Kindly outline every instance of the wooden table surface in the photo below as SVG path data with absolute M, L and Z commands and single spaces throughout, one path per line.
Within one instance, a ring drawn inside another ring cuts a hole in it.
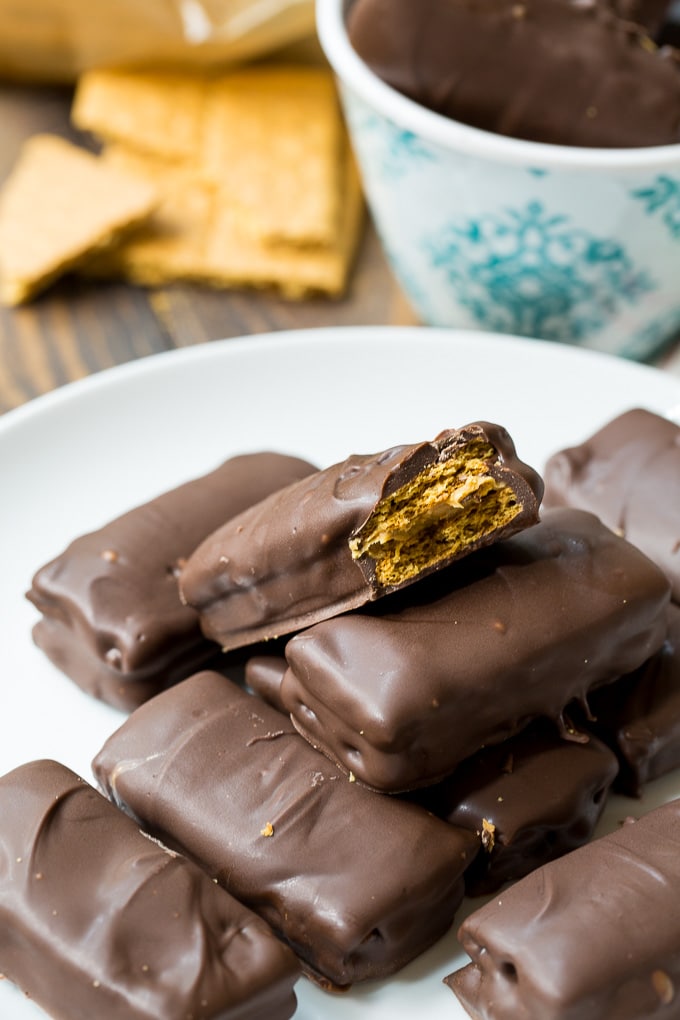
M 65 383 L 130 360 L 163 351 L 217 339 L 287 329 L 343 325 L 412 325 L 418 321 L 387 267 L 373 228 L 368 224 L 346 296 L 339 300 L 318 299 L 299 302 L 285 301 L 270 293 L 241 291 L 213 291 L 187 285 L 145 290 L 120 283 L 98 283 L 71 278 L 64 279 L 25 308 L 0 310 L 0 414 Z M 70 90 L 0 84 L 0 184 L 10 171 L 23 140 L 35 132 L 48 131 L 79 140 L 69 125 Z M 680 375 L 680 345 L 657 360 L 660 366 Z
M 0 308 L 0 414 L 67 382 L 108 367 L 158 352 L 218 339 L 285 329 L 368 324 L 410 325 L 418 322 L 387 267 L 374 231 L 369 224 L 363 238 L 347 294 L 339 301 L 321 298 L 299 302 L 285 301 L 267 292 L 217 291 L 186 285 L 147 290 L 120 283 L 97 283 L 72 277 L 63 280 L 27 306 L 16 309 Z M 0 84 L 0 184 L 9 173 L 25 137 L 46 130 L 80 141 L 69 125 L 70 90 L 50 88 L 31 88 Z

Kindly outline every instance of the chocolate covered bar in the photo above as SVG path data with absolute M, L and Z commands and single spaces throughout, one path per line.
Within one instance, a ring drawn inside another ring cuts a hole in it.
M 227 649 L 291 632 L 344 611 L 354 609 L 406 585 L 487 544 L 536 522 L 543 484 L 537 473 L 517 459 L 513 442 L 504 429 L 487 423 L 474 423 L 463 428 L 442 432 L 434 441 L 393 448 L 372 456 L 353 456 L 262 501 L 215 532 L 193 553 L 179 580 L 183 598 L 200 613 L 204 633 Z
M 52 662 L 87 692 L 123 710 L 131 710 L 162 689 L 191 674 L 219 653 L 219 648 L 202 636 L 196 612 L 180 603 L 176 578 L 185 559 L 210 532 L 238 513 L 282 487 L 316 470 L 306 461 L 270 452 L 234 457 L 209 474 L 189 482 L 134 509 L 92 533 L 77 538 L 66 550 L 36 573 L 28 597 L 43 615 L 33 630 L 34 640 Z
M 538 715 L 560 721 L 564 708 L 573 698 L 584 702 L 590 690 L 640 666 L 664 641 L 668 583 L 661 571 L 640 551 L 611 532 L 594 516 L 578 510 L 565 509 L 544 513 L 541 523 L 467 560 L 465 574 L 459 568 L 414 587 L 398 603 L 383 604 L 372 614 L 349 614 L 323 622 L 293 637 L 286 645 L 287 669 L 280 694 L 300 734 L 367 786 L 397 793 L 440 780 L 482 746 L 508 739 Z
M 348 14 L 348 31 L 354 48 L 369 67 L 388 84 L 420 104 L 457 121 L 498 134 L 550 144 L 598 147 L 634 147 L 673 144 L 680 141 L 680 66 L 673 50 L 659 50 L 643 29 L 618 15 L 627 11 L 656 29 L 658 13 L 651 3 L 591 0 L 428 0 L 355 0 Z
M 388 976 L 432 944 L 450 925 L 463 894 L 462 873 L 479 846 L 475 836 L 439 821 L 416 805 L 376 795 L 352 782 L 301 739 L 286 717 L 216 673 L 204 672 L 159 695 L 138 709 L 107 742 L 94 761 L 94 773 L 110 797 L 165 843 L 193 857 L 232 894 L 262 916 L 300 956 L 306 972 L 326 986 L 344 987 L 361 980 Z
M 516 880 L 538 866 L 586 843 L 592 836 L 619 768 L 615 754 L 604 743 L 591 736 L 586 743 L 563 740 L 553 725 L 540 721 L 508 741 L 483 749 L 463 762 L 448 779 L 410 794 L 409 798 L 446 822 L 468 829 L 479 837 L 482 847 L 464 874 L 467 896 L 490 894 L 507 881 Z M 281 699 L 281 685 L 287 666 L 285 658 L 273 656 L 254 656 L 247 662 L 245 674 L 247 685 L 277 709 L 286 711 Z
M 474 1020 L 627 1020 L 676 1019 L 680 1014 L 680 917 L 676 908 L 680 893 L 680 800 L 675 800 L 635 821 L 629 820 L 619 830 L 533 872 L 466 919 L 458 936 L 473 962 L 446 978 L 446 982 Z
M 591 701 L 592 723 L 586 723 L 619 755 L 620 771 L 615 788 L 630 796 L 640 796 L 646 784 L 680 766 L 680 607 L 673 604 L 668 609 L 668 629 L 664 645 L 639 670 L 594 693 Z
M 558 452 L 549 459 L 545 468 L 545 506 L 574 506 L 594 512 L 610 527 L 639 547 L 664 570 L 671 582 L 674 601 L 680 601 L 680 427 L 667 419 L 643 409 L 633 409 L 615 418 L 580 445 Z
M 461 764 L 446 781 L 416 792 L 412 797 L 438 817 L 478 833 L 483 848 L 465 873 L 466 894 L 474 896 L 491 893 L 508 881 L 514 881 L 540 866 L 586 843 L 592 836 L 618 768 L 616 756 L 601 742 L 592 736 L 586 744 L 564 740 L 553 726 L 539 721 L 509 740 L 481 750 Z
M 70 770 L 52 760 L 27 763 L 0 779 L 0 971 L 55 1018 L 112 1020 L 288 1020 L 297 1008 L 293 987 L 300 971 L 295 957 L 259 918 L 218 887 L 195 865 L 144 836 L 138 826 Z

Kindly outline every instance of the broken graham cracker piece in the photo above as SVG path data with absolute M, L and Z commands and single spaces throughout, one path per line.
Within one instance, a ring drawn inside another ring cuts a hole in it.
M 80 77 L 71 113 L 72 122 L 78 129 L 89 131 L 108 142 L 120 142 L 141 151 L 167 159 L 193 162 L 200 149 L 205 92 L 207 79 L 200 75 L 160 72 L 140 72 L 102 69 L 87 72 Z
M 332 74 L 323 68 L 265 65 L 228 74 L 215 81 L 207 92 L 203 141 L 203 159 L 206 176 L 220 188 L 243 213 L 242 230 L 267 244 L 332 245 L 336 237 L 340 212 L 340 186 L 344 130 Z
M 148 179 L 158 191 L 160 198 L 158 206 L 142 227 L 130 233 L 122 243 L 88 261 L 84 268 L 86 275 L 97 277 L 122 277 L 142 286 L 159 286 L 176 280 L 201 280 L 210 227 L 214 215 L 215 191 L 196 178 L 191 169 L 182 164 L 173 164 L 141 154 L 116 143 L 104 148 L 103 158 L 110 165 Z
M 149 155 L 185 163 L 198 176 L 228 195 L 231 208 L 239 211 L 239 230 L 266 244 L 332 245 L 337 235 L 340 214 L 344 128 L 332 74 L 325 68 L 271 63 L 211 77 L 189 74 L 145 73 L 101 70 L 89 72 L 81 76 L 71 116 L 76 127 L 91 131 L 108 142 L 118 142 Z
M 63 273 L 73 268 L 92 251 L 113 245 L 122 232 L 133 227 L 149 215 L 157 201 L 157 192 L 149 182 L 109 167 L 97 157 L 57 136 L 36 134 L 25 143 L 17 163 L 0 196 L 0 298 L 5 304 L 15 305 L 27 300 Z
M 189 279 L 216 287 L 274 287 L 289 299 L 300 299 L 313 292 L 336 296 L 344 290 L 363 222 L 363 198 L 357 170 L 346 137 L 340 179 L 340 218 L 334 241 L 326 246 L 267 245 L 242 229 L 242 218 L 226 193 L 217 191 L 193 176 L 190 169 L 138 154 L 119 146 L 106 147 L 103 157 L 114 165 L 141 175 L 148 175 L 161 195 L 159 207 L 141 229 L 133 233 L 119 246 L 88 262 L 85 272 L 98 276 L 122 276 L 140 285 L 155 286 L 182 279 Z

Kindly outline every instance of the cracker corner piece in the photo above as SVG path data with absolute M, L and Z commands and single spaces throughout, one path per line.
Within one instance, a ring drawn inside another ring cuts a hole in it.
M 292 300 L 301 300 L 318 293 L 330 297 L 340 297 L 345 289 L 364 221 L 364 203 L 360 179 L 349 144 L 345 142 L 342 160 L 339 193 L 341 201 L 340 221 L 332 243 L 315 247 L 265 244 L 243 231 L 240 217 L 228 203 L 216 204 L 214 219 L 208 233 L 202 275 L 214 288 L 245 286 L 276 289 L 283 297 Z
M 0 300 L 7 305 L 17 305 L 29 299 L 63 273 L 79 264 L 89 253 L 115 243 L 121 234 L 144 220 L 154 208 L 157 198 L 155 189 L 148 183 L 107 166 L 96 156 L 55 135 L 34 135 L 24 144 L 17 162 L 0 195 Z
M 143 287 L 156 287 L 180 280 L 200 280 L 208 234 L 214 213 L 214 197 L 212 189 L 202 181 L 183 163 L 170 164 L 165 160 L 144 154 L 116 143 L 104 147 L 102 158 L 110 165 L 149 180 L 159 193 L 159 205 L 139 229 L 131 232 L 117 245 L 89 259 L 82 269 L 90 277 L 122 278 Z
M 193 160 L 200 146 L 206 79 L 199 75 L 158 71 L 148 72 L 99 69 L 83 73 L 79 78 L 71 112 L 71 120 L 77 128 L 91 132 L 108 142 L 119 142 L 145 153 L 171 160 Z

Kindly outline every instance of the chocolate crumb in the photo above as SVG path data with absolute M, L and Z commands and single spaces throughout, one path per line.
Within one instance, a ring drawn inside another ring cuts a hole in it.
M 482 825 L 481 840 L 483 848 L 489 853 L 494 849 L 495 841 L 495 834 L 496 828 L 495 824 L 484 818 L 482 820 Z

